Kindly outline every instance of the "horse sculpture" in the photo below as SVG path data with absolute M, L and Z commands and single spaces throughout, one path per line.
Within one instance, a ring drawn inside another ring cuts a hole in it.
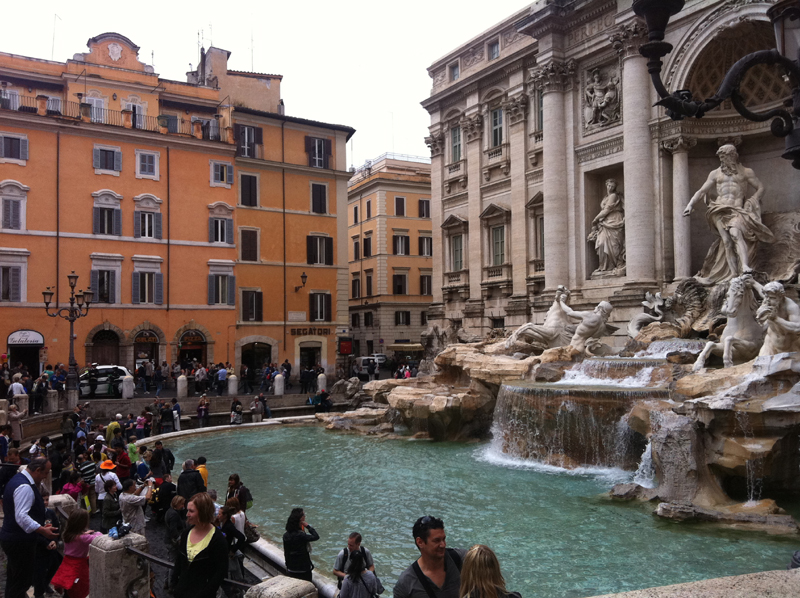
M 707 359 L 711 354 L 722 355 L 724 367 L 733 367 L 734 361 L 745 362 L 756 357 L 763 342 L 765 332 L 764 326 L 757 321 L 756 314 L 759 299 L 756 297 L 757 287 L 748 273 L 730 280 L 727 295 L 721 311 L 727 318 L 727 322 L 719 342 L 708 342 L 694 364 L 693 371 L 697 371 L 703 368 Z
M 505 349 L 511 349 L 519 341 L 527 343 L 533 346 L 534 350 L 542 351 L 551 348 L 569 345 L 571 338 L 576 326 L 562 308 L 561 301 L 562 297 L 565 299 L 569 297 L 570 291 L 565 287 L 560 285 L 557 289 L 554 301 L 546 315 L 544 323 L 540 325 L 530 323 L 522 324 L 505 342 Z

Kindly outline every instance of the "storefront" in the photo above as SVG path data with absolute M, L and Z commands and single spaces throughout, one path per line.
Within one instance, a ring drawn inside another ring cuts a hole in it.
M 203 333 L 195 329 L 191 329 L 184 332 L 180 337 L 178 347 L 179 351 L 178 356 L 179 363 L 190 362 L 196 360 L 200 363 L 206 364 L 207 354 L 207 341 Z
M 44 345 L 44 338 L 42 334 L 31 330 L 19 330 L 10 334 L 7 339 L 8 361 L 10 367 L 14 367 L 19 362 L 26 366 L 31 375 L 37 375 L 42 372 L 44 363 L 47 359 L 47 351 Z
M 120 339 L 116 332 L 112 330 L 100 330 L 94 336 L 92 340 L 92 357 L 91 361 L 100 365 L 120 365 L 119 356 Z
M 252 373 L 254 373 L 262 370 L 265 363 L 270 363 L 273 361 L 272 356 L 272 348 L 271 344 L 260 342 L 254 342 L 242 346 L 241 353 L 241 364 L 247 365 Z
M 135 364 L 136 369 L 142 362 L 151 361 L 154 365 L 159 363 L 158 356 L 159 358 L 159 338 L 157 334 L 150 330 L 142 330 L 136 334 L 133 340 Z

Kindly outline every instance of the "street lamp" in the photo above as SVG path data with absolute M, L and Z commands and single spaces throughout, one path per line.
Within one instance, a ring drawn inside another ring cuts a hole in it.
M 68 276 L 70 291 L 69 307 L 58 308 L 51 313 L 49 306 L 52 301 L 54 293 L 49 286 L 42 292 L 47 315 L 51 317 L 60 317 L 70 322 L 69 349 L 69 369 L 66 381 L 67 398 L 69 406 L 73 407 L 77 404 L 78 396 L 78 382 L 77 365 L 74 354 L 74 323 L 77 319 L 87 316 L 94 295 L 91 290 L 84 291 L 80 289 L 76 295 L 75 288 L 79 277 L 73 270 Z
M 305 287 L 307 280 L 308 277 L 304 271 L 301 275 L 301 279 L 302 285 L 298 286 L 295 287 L 295 292 L 298 292 L 300 289 Z
M 686 0 L 633 0 L 633 11 L 645 20 L 648 30 L 648 42 L 640 47 L 640 53 L 648 59 L 648 69 L 655 88 L 661 99 L 656 105 L 665 107 L 670 118 L 680 120 L 686 117 L 700 118 L 730 98 L 732 104 L 739 114 L 750 121 L 763 122 L 772 119 L 771 132 L 777 137 L 786 137 L 786 150 L 782 157 L 791 161 L 794 169 L 800 169 L 800 131 L 794 127 L 800 115 L 800 57 L 800 0 L 781 0 L 766 11 L 775 29 L 777 49 L 753 52 L 737 61 L 726 74 L 720 87 L 714 96 L 703 101 L 694 99 L 690 90 L 678 90 L 672 93 L 667 90 L 661 78 L 662 58 L 672 51 L 673 46 L 663 40 L 670 18 L 683 9 Z M 752 112 L 744 104 L 739 87 L 747 71 L 756 66 L 780 64 L 793 81 L 792 98 L 785 103 L 793 112 L 780 108 L 761 113 Z

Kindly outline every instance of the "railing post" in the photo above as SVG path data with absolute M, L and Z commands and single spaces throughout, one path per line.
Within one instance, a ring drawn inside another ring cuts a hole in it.
M 107 535 L 96 537 L 91 544 L 89 558 L 92 596 L 137 596 L 141 598 L 150 596 L 149 583 L 150 566 L 147 560 L 127 552 L 126 547 L 132 547 L 147 553 L 147 540 L 143 536 L 132 533 L 116 541 Z

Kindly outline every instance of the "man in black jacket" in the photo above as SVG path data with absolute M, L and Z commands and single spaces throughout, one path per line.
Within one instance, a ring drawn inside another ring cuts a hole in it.
M 195 464 L 193 460 L 186 460 L 183 464 L 183 470 L 178 479 L 177 486 L 177 493 L 187 501 L 193 496 L 198 493 L 205 492 L 206 488 L 201 473 L 195 470 Z

